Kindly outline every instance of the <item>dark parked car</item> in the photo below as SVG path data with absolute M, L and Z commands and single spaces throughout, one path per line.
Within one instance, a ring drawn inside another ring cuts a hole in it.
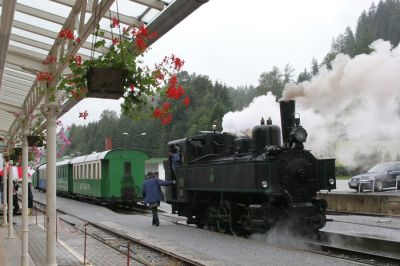
M 400 161 L 396 161 L 394 162 L 390 162 L 380 163 L 371 168 L 367 173 L 351 177 L 348 182 L 350 188 L 361 192 L 364 190 L 382 191 L 385 188 L 393 188 L 400 187 Z

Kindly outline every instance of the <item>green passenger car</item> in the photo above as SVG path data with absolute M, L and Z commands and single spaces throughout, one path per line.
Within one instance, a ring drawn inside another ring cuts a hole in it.
M 141 200 L 141 187 L 143 183 L 145 175 L 144 162 L 150 157 L 144 152 L 139 150 L 129 149 L 115 149 L 98 153 L 94 153 L 85 156 L 81 156 L 70 160 L 72 171 L 72 193 L 77 196 L 94 199 L 99 202 L 107 202 L 113 204 L 119 203 L 129 206 Z
M 57 194 L 63 195 L 72 193 L 72 165 L 70 164 L 70 160 L 65 160 L 56 163 L 56 186 Z

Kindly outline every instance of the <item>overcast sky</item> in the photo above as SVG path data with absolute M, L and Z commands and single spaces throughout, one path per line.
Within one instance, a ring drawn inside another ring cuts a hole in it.
M 372 2 L 378 3 L 378 0 L 281 0 L 277 1 L 267 0 L 210 0 L 155 43 L 146 57 L 147 62 L 151 65 L 162 60 L 165 55 L 175 54 L 185 60 L 185 69 L 190 73 L 208 75 L 211 80 L 221 82 L 233 87 L 244 85 L 257 85 L 259 76 L 263 72 L 271 70 L 273 66 L 277 66 L 281 69 L 288 63 L 294 67 L 297 74 L 310 65 L 313 56 L 320 62 L 330 49 L 332 38 L 344 32 L 346 27 L 350 26 L 354 32 L 357 20 L 362 11 L 369 8 Z M 99 119 L 102 110 L 107 109 L 115 110 L 120 114 L 119 101 L 111 100 L 85 99 L 67 113 L 61 119 L 65 125 L 76 124 L 85 124 Z M 77 116 L 86 109 L 89 115 L 85 121 Z

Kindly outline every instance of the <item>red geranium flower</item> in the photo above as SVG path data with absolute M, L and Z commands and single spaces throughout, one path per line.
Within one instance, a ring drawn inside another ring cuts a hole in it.
M 41 63 L 44 65 L 50 64 L 56 62 L 56 58 L 57 59 L 55 56 L 49 55 L 48 55 L 44 61 Z
M 135 41 L 136 46 L 139 51 L 140 52 L 144 52 L 147 48 L 148 47 L 146 42 L 144 38 L 136 38 Z
M 183 101 L 184 104 L 187 108 L 190 104 L 190 98 L 187 96 L 186 96 Z
M 72 31 L 69 29 L 63 29 L 59 32 L 58 37 L 63 38 L 65 38 L 69 40 L 73 40 L 74 39 L 74 35 Z
M 169 102 L 165 102 L 162 106 L 162 110 L 165 112 L 168 112 L 169 108 L 170 110 L 171 104 Z
M 115 27 L 119 26 L 119 20 L 115 17 L 112 18 L 112 23 L 111 28 L 115 28 Z
M 112 39 L 112 44 L 115 45 L 119 43 L 119 39 L 116 37 Z
M 175 57 L 173 54 L 172 59 L 173 61 L 175 66 L 175 70 L 179 70 L 178 71 L 183 67 L 184 63 L 185 62 L 178 57 Z
M 160 118 L 162 113 L 161 114 L 161 110 L 159 108 L 155 108 L 155 110 L 153 112 L 153 117 L 158 118 Z
M 170 123 L 171 122 L 173 117 L 172 118 L 172 114 L 168 113 L 166 113 L 161 119 L 161 121 L 162 125 L 166 125 Z
M 37 75 L 37 80 L 40 81 L 46 81 L 51 82 L 53 79 L 53 77 L 51 73 L 47 72 L 39 72 Z

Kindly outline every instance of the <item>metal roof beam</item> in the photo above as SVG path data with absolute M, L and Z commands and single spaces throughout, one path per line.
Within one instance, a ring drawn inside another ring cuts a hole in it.
M 170 5 L 169 5 L 167 9 L 158 16 L 149 24 L 147 28 L 148 28 L 149 32 L 156 32 L 157 34 L 156 38 L 153 38 L 148 41 L 149 46 L 150 45 L 160 38 L 183 20 L 198 8 L 209 0 L 194 0 L 190 1 L 184 0 L 177 0 Z M 147 1 L 149 0 L 142 0 Z M 136 0 L 134 1 L 140 1 Z
M 21 72 L 21 75 L 29 77 L 30 78 L 26 80 L 30 80 L 34 81 L 36 79 L 36 75 L 31 71 L 33 70 L 28 70 L 27 67 L 22 67 L 24 66 L 17 65 L 8 61 L 7 60 L 5 66 L 11 71 L 12 69 L 12 72 L 17 73 L 17 74 Z M 14 74 L 13 76 L 15 77 L 19 77 Z M 11 57 L 13 57 L 12 55 Z
M 147 6 L 151 8 L 157 9 L 157 10 L 161 11 L 163 10 L 165 6 L 163 2 L 158 0 L 130 0 L 130 1 L 143 5 Z
M 7 55 L 12 25 L 15 11 L 16 1 L 17 0 L 9 0 L 2 3 L 1 23 L 0 30 L 0 85 L 1 87 L 2 78 Z
M 3 125 L 8 125 L 13 122 L 11 121 L 16 118 L 15 117 L 15 116 L 9 112 L 4 111 L 0 110 L 1 111 L 4 113 L 0 114 L 4 117 L 3 118 L 1 122 L 0 123 L 1 127 Z
M 7 55 L 7 63 L 9 63 L 20 67 L 20 70 L 26 71 L 26 69 L 32 69 L 32 71 L 39 71 L 43 70 L 43 66 L 42 63 L 43 59 L 28 58 L 25 55 L 10 51 Z
M 109 13 L 105 13 L 104 18 L 112 19 L 110 18 L 115 17 L 119 17 L 120 22 L 125 24 L 137 27 L 144 23 L 142 22 L 136 18 L 119 13 L 118 15 L 115 11 L 111 11 L 111 17 Z M 75 0 L 50 0 L 52 1 L 69 7 L 73 7 Z M 91 13 L 92 13 L 92 5 L 87 5 L 86 8 L 86 12 Z
M 39 35 L 47 37 L 52 39 L 56 39 L 59 33 L 38 27 L 22 22 L 18 21 L 19 20 L 14 20 L 13 27 L 23 30 Z M 82 46 L 84 48 L 91 50 L 92 46 L 92 44 L 87 42 L 84 42 Z M 110 36 L 112 35 L 110 34 L 109 34 Z
M 53 39 L 57 38 L 58 33 L 29 24 L 16 20 L 14 20 L 13 27 L 23 30 L 43 36 Z
M 36 52 L 23 48 L 15 46 L 10 44 L 9 47 L 9 53 L 13 53 L 22 55 L 25 57 L 33 59 L 38 61 L 41 62 L 46 58 L 46 55 Z
M 7 131 L 1 130 L 0 129 L 0 134 L 3 136 L 9 136 L 9 133 Z
M 66 18 L 38 9 L 34 8 L 35 7 L 28 6 L 18 3 L 16 6 L 16 11 L 35 17 L 58 24 L 63 25 L 65 22 Z
M 6 77 L 10 77 L 21 80 L 22 83 L 23 81 L 23 85 L 21 82 L 21 85 L 30 86 L 31 84 L 35 79 L 34 75 L 22 71 L 19 67 L 12 65 L 14 67 L 10 67 L 11 65 L 7 63 L 6 62 L 6 67 L 4 71 L 4 74 L 8 76 Z M 19 71 L 14 71 L 17 70 Z
M 12 88 L 25 92 L 25 94 L 29 91 L 30 87 L 28 87 L 20 85 L 4 80 L 4 84 L 3 82 L 2 87 L 7 87 Z
M 26 95 L 26 93 L 24 93 L 18 92 L 9 87 L 4 86 L 3 85 L 2 90 L 0 94 L 0 97 L 6 97 L 15 98 L 16 100 L 23 101 Z
M 11 104 L 7 102 L 5 102 L 1 100 L 0 101 L 0 110 L 3 110 L 4 111 L 13 113 L 18 112 L 22 112 L 22 108 L 18 106 Z
M 0 93 L 0 97 L 8 97 L 15 98 L 15 100 L 22 101 L 23 101 L 26 95 L 26 93 L 21 93 L 20 91 L 16 91 L 9 87 L 2 87 L 2 92 Z
M 42 64 L 42 61 L 47 58 L 46 57 L 44 54 L 39 53 L 23 48 L 12 45 L 9 45 L 8 48 L 8 53 L 14 54 L 17 55 L 21 55 L 23 60 L 26 58 L 28 58 L 38 63 Z
M 7 96 L 9 95 L 3 95 L 2 94 L 0 103 L 2 104 L 6 102 L 7 103 L 12 106 L 16 106 L 19 107 L 21 106 L 21 102 L 23 101 L 19 100 L 21 101 L 14 101 L 17 99 Z
M 41 49 L 47 51 L 51 49 L 51 45 L 35 40 L 25 37 L 16 34 L 12 34 L 10 38 L 13 41 L 27 45 Z
M 32 84 L 33 80 L 29 79 L 31 78 L 27 79 L 23 78 L 21 74 L 16 74 L 10 73 L 12 71 L 5 69 L 3 77 L 3 80 L 7 81 L 24 86 L 28 87 L 28 90 Z M 26 74 L 25 77 L 28 77 Z

